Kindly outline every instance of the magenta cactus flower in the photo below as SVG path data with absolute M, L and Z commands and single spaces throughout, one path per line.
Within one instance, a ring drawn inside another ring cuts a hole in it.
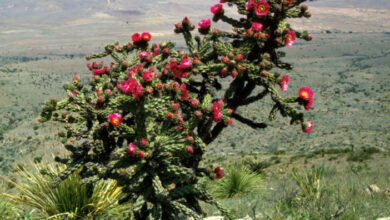
M 113 126 L 118 126 L 122 123 L 122 119 L 123 120 L 121 115 L 117 113 L 111 113 L 113 114 L 109 114 L 108 117 L 108 118 L 110 122 Z
M 246 10 L 248 11 L 253 9 L 254 4 L 254 0 L 249 0 L 245 5 Z
M 293 31 L 289 30 L 285 36 L 284 41 L 284 42 L 286 46 L 290 47 L 295 43 L 296 37 L 296 33 Z
M 133 42 L 136 43 L 140 43 L 142 40 L 142 38 L 140 34 L 138 33 L 134 33 L 131 38 L 132 38 Z
M 152 37 L 150 33 L 148 32 L 143 32 L 141 35 L 141 39 L 145 42 L 146 42 L 150 41 Z
M 187 69 L 191 67 L 192 66 L 192 62 L 187 58 L 183 58 L 181 62 L 180 63 L 180 68 L 183 69 Z
M 181 84 L 180 89 L 181 87 L 181 95 L 180 100 L 187 101 L 189 98 L 188 92 L 187 91 L 186 84 Z
M 130 143 L 127 149 L 127 151 L 128 155 L 133 156 L 135 155 L 137 149 L 136 145 L 133 144 L 135 143 Z
M 313 103 L 313 98 L 312 98 L 307 101 L 306 102 L 304 105 L 305 110 L 309 111 L 310 110 Z
M 260 0 L 262 1 L 258 1 L 255 5 L 254 7 L 255 13 L 256 15 L 261 16 L 266 16 L 268 13 L 270 8 L 268 2 L 265 0 Z
M 200 30 L 205 30 L 209 29 L 211 24 L 211 20 L 209 19 L 205 19 L 201 20 L 198 24 L 199 31 Z
M 252 25 L 252 30 L 255 32 L 262 31 L 263 25 L 263 24 L 255 22 L 253 22 Z
M 306 87 L 303 87 L 299 89 L 299 96 L 302 100 L 309 101 L 311 99 L 312 99 L 314 93 L 313 92 L 310 88 Z
M 153 79 L 154 74 L 151 72 L 144 72 L 142 73 L 142 77 L 144 81 L 145 82 L 151 82 Z
M 215 5 L 210 8 L 211 13 L 212 13 L 216 15 L 222 12 L 223 11 L 223 7 L 222 4 L 217 4 Z
M 280 82 L 280 86 L 282 91 L 287 91 L 288 87 L 289 80 L 289 76 L 288 75 L 284 75 L 286 76 L 283 76 Z

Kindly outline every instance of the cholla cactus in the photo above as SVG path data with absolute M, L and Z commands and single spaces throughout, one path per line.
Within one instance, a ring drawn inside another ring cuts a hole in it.
M 297 103 L 309 110 L 313 102 L 313 93 L 308 87 L 301 88 L 297 97 L 283 98 L 277 87 L 283 91 L 287 90 L 289 79 L 287 75 L 282 77 L 279 71 L 270 71 L 274 68 L 289 70 L 292 66 L 280 60 L 285 54 L 276 49 L 286 46 L 291 47 L 297 38 L 311 40 L 311 36 L 306 32 L 295 31 L 287 22 L 286 18 L 311 17 L 305 5 L 300 6 L 303 0 L 220 0 L 230 6 L 236 5 L 243 18 L 236 20 L 225 15 L 222 4 L 212 5 L 213 21 L 223 21 L 233 26 L 232 31 L 224 31 L 212 28 L 210 19 L 201 20 L 198 24 L 198 30 L 201 36 L 192 37 L 195 27 L 187 17 L 175 25 L 175 32 L 184 36 L 188 51 L 175 50 L 174 43 L 149 44 L 152 37 L 148 32 L 132 34 L 132 42 L 121 46 L 116 42 L 105 47 L 105 51 L 87 56 L 87 60 L 112 56 L 113 62 L 107 66 L 101 61 L 86 64 L 93 74 L 89 81 L 90 87 L 83 86 L 77 74 L 73 78 L 73 82 L 64 86 L 69 97 L 61 101 L 51 100 L 45 105 L 41 114 L 42 121 L 53 120 L 63 122 L 66 131 L 58 133 L 63 139 L 66 149 L 71 152 L 70 158 L 56 160 L 68 165 L 68 169 L 59 177 L 59 181 L 80 168 L 83 179 L 86 184 L 92 184 L 100 179 L 116 179 L 127 196 L 122 202 L 134 202 L 133 209 L 136 219 L 145 219 L 149 216 L 155 219 L 175 219 L 179 213 L 199 218 L 204 214 L 199 204 L 200 200 L 216 205 L 226 217 L 233 218 L 207 191 L 198 185 L 199 178 L 206 176 L 213 178 L 223 178 L 222 168 L 201 168 L 199 164 L 208 144 L 212 142 L 233 120 L 237 120 L 255 129 L 265 128 L 266 124 L 253 121 L 235 113 L 238 108 L 257 102 L 269 94 L 274 104 L 268 119 L 273 120 L 279 111 L 283 117 L 291 117 L 291 123 L 301 124 L 303 132 L 310 132 L 314 123 L 304 121 L 303 115 L 291 103 Z M 263 88 L 262 93 L 252 94 L 257 87 Z

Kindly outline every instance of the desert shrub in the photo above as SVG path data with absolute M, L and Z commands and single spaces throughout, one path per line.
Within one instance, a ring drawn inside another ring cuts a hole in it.
M 355 151 L 351 152 L 347 158 L 348 161 L 358 162 L 362 162 L 364 161 L 372 158 L 370 153 L 366 152 L 362 150 L 358 150 L 360 151 Z
M 249 170 L 256 173 L 261 174 L 264 172 L 264 168 L 265 169 L 272 165 L 272 163 L 268 160 L 262 160 L 250 159 L 245 161 L 245 165 L 249 168 Z
M 92 192 L 88 192 L 86 186 L 82 184 L 78 171 L 69 176 L 55 188 L 52 187 L 59 173 L 63 171 L 66 167 L 60 166 L 34 164 L 32 170 L 18 168 L 18 172 L 15 177 L 21 181 L 19 182 L 8 179 L 6 180 L 16 188 L 16 193 L 4 193 L 4 197 L 16 204 L 29 207 L 35 208 L 38 212 L 35 217 L 44 218 L 58 218 L 75 219 L 88 218 L 102 216 L 112 213 L 113 209 L 119 211 L 122 207 L 118 206 L 118 201 L 121 197 L 121 188 L 117 187 L 114 180 L 107 181 L 101 180 L 94 185 Z
M 313 167 L 311 171 L 312 172 L 304 171 L 304 174 L 299 174 L 297 168 L 293 168 L 292 172 L 292 176 L 295 181 L 299 187 L 302 193 L 303 197 L 309 200 L 319 199 L 322 191 L 321 190 L 321 179 L 324 172 L 324 166 L 321 166 L 317 167 Z
M 215 182 L 214 189 L 212 189 L 215 195 L 219 198 L 229 198 L 246 195 L 252 193 L 256 193 L 260 189 L 262 180 L 260 176 L 256 173 L 251 171 L 244 166 L 238 166 L 228 168 L 226 174 L 224 178 Z
M 365 153 L 372 154 L 379 153 L 382 151 L 376 147 L 366 147 L 362 149 Z
M 275 150 L 274 154 L 277 155 L 282 155 L 286 154 L 286 151 L 284 150 L 279 149 Z

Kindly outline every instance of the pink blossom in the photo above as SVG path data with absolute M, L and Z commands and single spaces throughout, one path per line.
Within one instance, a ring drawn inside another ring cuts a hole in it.
M 198 24 L 200 30 L 205 30 L 210 28 L 211 20 L 209 19 L 205 19 L 201 20 Z
M 248 11 L 252 9 L 254 4 L 254 0 L 249 0 L 245 5 L 246 10 Z
M 268 14 L 269 10 L 269 5 L 267 1 L 265 0 L 260 0 L 262 1 L 258 1 L 255 6 L 255 11 L 256 15 L 261 16 L 266 16 Z
M 286 46 L 290 47 L 294 44 L 296 39 L 296 35 L 294 31 L 289 30 L 286 35 L 284 39 L 284 44 L 285 42 Z
M 312 98 L 306 102 L 304 106 L 304 108 L 308 111 L 309 111 L 313 103 L 313 98 Z
M 128 155 L 132 156 L 135 155 L 137 147 L 132 143 L 130 143 L 127 150 Z
M 261 31 L 262 31 L 263 25 L 263 24 L 255 22 L 253 22 L 252 25 L 252 30 L 256 32 Z
M 299 97 L 304 100 L 306 101 L 310 101 L 308 100 L 312 99 L 313 95 L 313 91 L 309 88 L 307 87 L 303 87 L 299 89 Z
M 118 126 L 122 123 L 122 119 L 123 120 L 121 115 L 117 113 L 111 113 L 113 114 L 109 114 L 108 117 L 108 118 L 110 122 L 113 126 Z
M 148 32 L 143 32 L 141 35 L 142 40 L 146 42 L 150 41 L 152 37 L 150 33 Z
M 186 86 L 183 82 L 183 85 L 182 83 L 180 87 L 181 89 L 181 95 L 180 99 L 184 101 L 188 100 L 189 98 Z
M 159 52 L 159 49 L 156 43 L 155 45 L 154 43 L 153 48 L 153 57 L 156 57 L 157 56 Z
M 74 90 L 73 89 L 72 94 L 75 98 L 77 95 L 76 91 Z
M 146 82 L 151 82 L 153 79 L 153 75 L 155 75 L 151 72 L 143 72 L 142 75 L 143 80 Z
M 76 72 L 73 77 L 73 79 L 80 79 L 80 77 L 79 76 Z
M 222 12 L 223 8 L 222 4 L 217 4 L 213 6 L 210 8 L 210 11 L 214 14 L 218 14 Z
M 185 69 L 187 69 L 191 67 L 192 66 L 192 62 L 187 58 L 183 58 L 180 64 L 180 68 Z
M 212 107 L 213 121 L 218 122 L 222 121 L 221 120 L 222 114 L 220 109 L 220 105 L 216 102 L 214 102 Z
M 135 33 L 132 35 L 132 39 L 134 43 L 138 43 L 142 41 L 141 35 L 139 33 Z
M 287 91 L 288 87 L 289 80 L 289 76 L 288 75 L 284 75 L 286 76 L 283 76 L 280 82 L 280 86 L 282 91 Z
M 102 75 L 106 73 L 107 68 L 102 68 L 104 69 L 92 69 L 92 73 L 95 75 Z
M 125 82 L 122 88 L 122 90 L 126 93 L 132 93 L 132 96 L 135 98 L 139 98 L 142 94 L 142 88 L 141 86 L 135 79 L 131 78 Z
M 141 60 L 146 59 L 144 58 L 150 54 L 146 51 L 141 51 L 143 52 L 140 52 L 138 56 Z
M 175 63 L 171 63 L 169 67 L 172 72 L 173 76 L 177 77 L 178 78 L 183 78 L 183 71 L 181 67 L 177 64 Z

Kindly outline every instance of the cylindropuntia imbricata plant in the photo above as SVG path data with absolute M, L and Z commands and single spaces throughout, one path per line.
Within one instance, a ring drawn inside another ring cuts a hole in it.
M 313 38 L 306 32 L 297 32 L 287 22 L 287 18 L 310 17 L 307 6 L 300 4 L 306 0 L 220 0 L 220 4 L 211 7 L 214 22 L 221 21 L 231 25 L 233 31 L 224 31 L 211 27 L 211 19 L 199 20 L 198 27 L 199 36 L 192 37 L 196 27 L 187 17 L 175 25 L 175 32 L 184 36 L 188 51 L 176 50 L 174 44 L 170 42 L 151 44 L 152 35 L 148 32 L 136 33 L 131 36 L 132 41 L 122 46 L 117 42 L 107 45 L 103 52 L 86 56 L 87 60 L 112 56 L 112 64 L 106 65 L 101 61 L 86 64 L 93 75 L 89 80 L 89 87 L 82 84 L 78 75 L 74 75 L 72 83 L 63 86 L 69 96 L 61 101 L 51 100 L 46 103 L 41 114 L 41 121 L 55 120 L 64 123 L 65 131 L 61 132 L 65 148 L 71 152 L 69 158 L 56 158 L 57 161 L 68 165 L 68 169 L 58 177 L 59 182 L 78 169 L 86 185 L 90 185 L 101 179 L 115 179 L 127 197 L 120 202 L 132 202 L 135 219 L 175 219 L 180 213 L 198 219 L 204 215 L 199 202 L 203 201 L 216 205 L 226 218 L 233 218 L 198 182 L 200 177 L 223 178 L 223 172 L 221 168 L 200 167 L 200 163 L 208 145 L 228 126 L 236 120 L 255 129 L 266 128 L 267 124 L 255 122 L 235 112 L 238 108 L 257 102 L 269 95 L 274 104 L 268 119 L 273 120 L 279 111 L 282 116 L 291 118 L 291 123 L 301 124 L 303 132 L 310 132 L 313 126 L 312 121 L 304 122 L 304 115 L 291 105 L 296 103 L 309 110 L 313 102 L 313 93 L 310 88 L 304 87 L 300 89 L 297 97 L 284 98 L 280 94 L 278 86 L 282 92 L 287 90 L 290 77 L 272 69 L 290 70 L 293 66 L 280 60 L 284 55 L 279 48 L 292 46 L 298 37 L 307 41 Z M 226 15 L 222 3 L 232 6 L 236 6 L 242 18 L 237 20 Z M 262 92 L 253 95 L 258 87 L 263 88 Z

